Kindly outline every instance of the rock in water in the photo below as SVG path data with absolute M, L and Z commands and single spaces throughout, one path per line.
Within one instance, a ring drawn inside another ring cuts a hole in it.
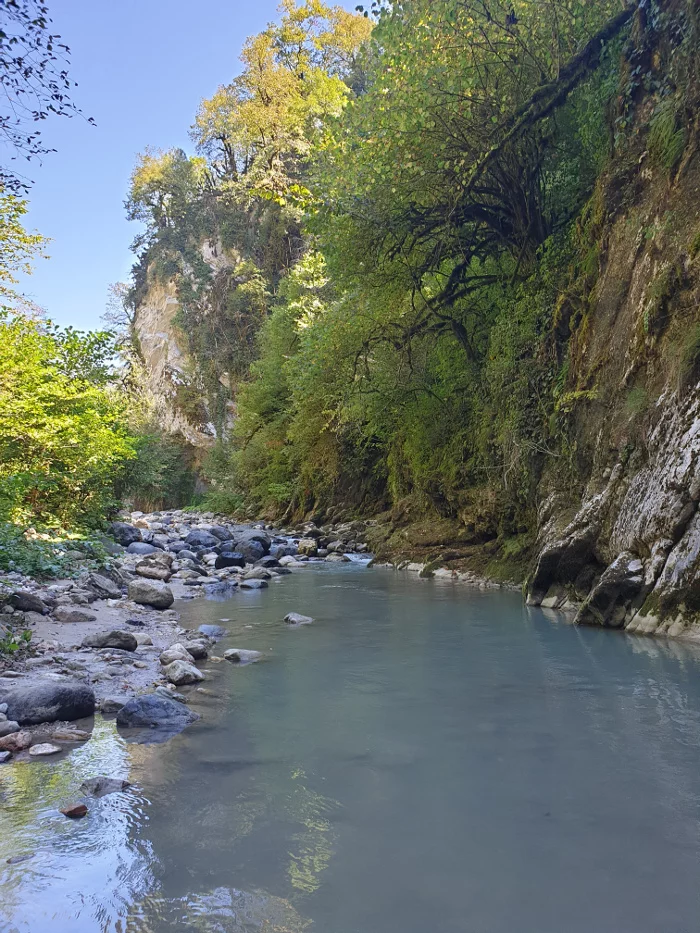
M 41 743 L 29 748 L 29 755 L 32 757 L 44 757 L 53 755 L 59 753 L 61 750 L 60 746 L 49 743 Z
M 61 809 L 60 812 L 67 817 L 72 818 L 81 818 L 87 815 L 88 809 L 84 803 L 74 803 L 76 804 L 71 804 L 66 807 Z
M 82 783 L 80 790 L 83 794 L 98 797 L 102 797 L 117 792 L 121 792 L 131 786 L 127 780 L 119 779 L 103 776 L 98 776 L 87 780 Z
M 261 579 L 246 579 L 248 580 L 243 580 L 240 584 L 241 589 L 260 589 L 268 587 L 268 583 L 267 580 Z
M 88 636 L 82 640 L 82 647 L 103 648 L 112 648 L 130 651 L 135 651 L 138 645 L 136 637 L 130 632 L 122 630 L 113 630 L 106 633 L 100 633 Z
M 287 614 L 284 618 L 285 623 L 294 626 L 296 626 L 312 624 L 314 620 L 313 618 L 294 612 L 292 612 Z
M 262 653 L 258 651 L 247 649 L 232 648 L 225 651 L 224 654 L 224 658 L 228 661 L 235 663 L 244 664 L 256 662 L 262 658 Z
M 208 657 L 209 651 L 207 646 L 204 641 L 192 641 L 186 643 L 184 647 L 194 660 L 204 660 Z
M 159 659 L 162 666 L 167 666 L 178 660 L 191 664 L 195 659 L 181 643 L 176 643 L 161 652 Z
M 157 609 L 167 609 L 173 604 L 174 600 L 173 594 L 170 588 L 164 584 L 155 581 L 151 581 L 144 579 L 130 581 L 128 589 L 128 594 L 130 599 L 139 604 L 152 606 Z
M 298 552 L 303 555 L 314 556 L 318 553 L 318 545 L 316 539 L 308 537 L 310 538 L 301 538 L 298 543 Z
M 94 715 L 95 695 L 92 689 L 83 683 L 72 681 L 53 680 L 18 684 L 0 690 L 0 700 L 8 704 L 8 717 L 22 725 L 26 725 L 63 720 L 74 720 Z
M 164 673 L 169 682 L 177 686 L 200 682 L 205 679 L 203 674 L 192 664 L 181 660 L 175 660 L 164 668 Z
M 136 737 L 136 741 L 159 743 L 167 740 L 200 718 L 199 714 L 195 713 L 182 703 L 154 694 L 148 694 L 132 698 L 122 707 L 117 716 L 117 725 L 121 728 L 135 728 L 152 730 L 147 736 Z

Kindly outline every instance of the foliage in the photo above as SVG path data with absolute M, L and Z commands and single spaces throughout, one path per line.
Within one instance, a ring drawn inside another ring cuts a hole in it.
M 181 507 L 191 502 L 195 485 L 195 474 L 189 465 L 185 445 L 176 438 L 169 437 L 151 428 L 150 433 L 136 433 L 133 442 L 135 457 L 128 462 L 117 491 L 129 497 L 135 507 L 146 511 Z
M 0 81 L 3 93 L 3 103 L 0 109 L 0 135 L 13 154 L 12 159 L 22 157 L 29 160 L 51 151 L 44 143 L 37 125 L 51 115 L 72 116 L 81 113 L 70 99 L 71 84 L 67 71 L 69 49 L 51 29 L 51 22 L 47 5 L 39 0 L 5 0 L 0 9 Z M 6 165 L 0 168 L 0 187 L 7 193 L 14 193 L 27 188 L 27 181 Z
M 17 273 L 29 274 L 32 270 L 32 261 L 35 257 L 43 255 L 43 248 L 47 240 L 39 234 L 27 232 L 21 222 L 28 209 L 27 202 L 16 195 L 0 189 L 0 308 L 13 307 L 24 303 L 13 287 L 17 284 Z
M 24 316 L 4 314 L 0 319 L 0 519 L 15 521 L 36 520 L 47 523 L 95 525 L 114 503 L 114 482 L 124 463 L 135 454 L 123 422 L 123 405 L 108 384 L 113 350 L 110 338 L 106 333 L 84 334 L 71 329 L 63 331 Z

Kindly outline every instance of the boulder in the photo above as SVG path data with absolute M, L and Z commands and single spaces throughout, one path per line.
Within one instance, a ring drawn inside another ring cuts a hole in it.
M 175 541 L 171 541 L 168 545 L 168 550 L 176 554 L 188 548 L 184 541 L 177 540 Z
M 150 581 L 140 578 L 129 583 L 128 592 L 129 598 L 138 604 L 147 605 L 157 609 L 167 609 L 173 604 L 174 598 L 171 589 L 162 582 Z
M 271 555 L 266 555 L 259 561 L 259 565 L 264 568 L 274 568 L 279 566 L 279 562 L 277 558 Z
M 273 544 L 270 551 L 270 555 L 278 560 L 281 558 L 289 556 L 292 557 L 298 553 L 296 545 L 286 544 Z
M 80 682 L 57 679 L 16 684 L 8 688 L 0 688 L 0 700 L 8 704 L 8 717 L 22 725 L 26 725 L 63 720 L 68 721 L 93 716 L 95 704 L 95 694 L 91 688 Z
M 303 555 L 310 556 L 315 556 L 318 551 L 318 545 L 317 540 L 311 537 L 300 538 L 298 545 L 298 552 Z
M 192 663 L 194 658 L 181 643 L 176 643 L 160 653 L 160 662 L 163 666 L 167 666 L 175 661 L 180 660 L 188 663 Z
M 146 542 L 135 542 L 127 546 L 126 552 L 130 554 L 147 555 L 155 553 L 158 549 L 153 545 Z
M 264 531 L 260 529 L 248 529 L 238 534 L 234 538 L 237 550 L 242 550 L 245 554 L 244 546 L 254 542 L 260 545 L 262 552 L 261 556 L 269 553 L 272 544 L 270 536 Z
M 162 582 L 168 582 L 172 575 L 171 570 L 163 564 L 152 561 L 143 561 L 135 566 L 135 573 L 144 578 L 158 580 Z
M 164 673 L 168 681 L 176 686 L 180 686 L 203 681 L 205 679 L 203 674 L 191 663 L 181 660 L 176 660 L 164 667 Z
M 314 620 L 313 618 L 294 612 L 290 612 L 284 618 L 284 622 L 289 625 L 296 626 L 312 624 Z
M 255 540 L 249 540 L 245 541 L 239 541 L 236 543 L 237 553 L 241 554 L 246 562 L 253 563 L 261 559 L 265 554 L 264 548 L 262 544 Z
M 202 529 L 195 529 L 189 533 L 185 539 L 185 543 L 190 547 L 201 549 L 211 549 L 220 544 L 220 539 L 214 535 Z
M 43 601 L 37 594 L 24 590 L 20 590 L 11 595 L 10 602 L 11 606 L 15 609 L 21 611 L 30 611 L 44 614 L 48 612 L 48 608 Z
M 95 797 L 102 797 L 117 792 L 121 792 L 131 786 L 127 780 L 114 778 L 103 776 L 99 776 L 88 779 L 82 783 L 80 789 L 81 793 Z
M 228 567 L 244 567 L 246 562 L 244 555 L 239 551 L 225 551 L 217 556 L 214 565 L 216 569 L 222 569 Z
M 81 646 L 100 649 L 103 648 L 113 648 L 128 651 L 135 651 L 138 645 L 137 639 L 131 632 L 123 630 L 112 630 L 112 631 L 90 635 L 83 639 Z
M 178 560 L 190 560 L 196 563 L 198 560 L 197 555 L 195 552 L 185 548 L 178 553 Z
M 204 635 L 211 638 L 221 638 L 228 634 L 226 629 L 217 625 L 202 624 L 199 627 L 198 631 Z
M 113 537 L 116 542 L 126 548 L 133 543 L 142 541 L 141 531 L 129 523 L 121 522 L 113 522 L 110 527 L 111 532 Z
M 225 651 L 224 654 L 224 658 L 228 661 L 241 664 L 254 663 L 262 658 L 262 653 L 258 651 L 247 649 L 232 648 Z
M 94 613 L 72 606 L 59 606 L 53 611 L 53 615 L 56 620 L 63 623 L 69 623 L 74 624 L 95 621 L 97 617 Z
M 216 537 L 220 541 L 230 541 L 233 537 L 232 532 L 226 527 L 219 525 L 212 525 L 209 529 L 210 534 Z
M 205 660 L 208 656 L 209 653 L 208 648 L 204 641 L 190 641 L 185 644 L 185 648 L 190 655 L 196 660 Z
M 160 742 L 165 741 L 199 719 L 199 715 L 180 702 L 155 694 L 147 694 L 131 698 L 117 714 L 117 727 L 129 729 L 134 728 L 151 730 L 151 734 L 144 740 L 150 742 Z
M 240 585 L 241 589 L 260 589 L 268 587 L 268 583 L 267 580 L 261 579 L 249 579 L 241 581 Z
M 89 583 L 98 593 L 101 598 L 120 599 L 122 596 L 121 588 L 111 579 L 101 574 L 93 573 L 89 577 Z

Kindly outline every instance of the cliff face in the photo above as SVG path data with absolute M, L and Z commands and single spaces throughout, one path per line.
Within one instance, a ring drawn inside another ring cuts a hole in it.
M 147 286 L 137 306 L 135 328 L 142 357 L 147 387 L 156 409 L 160 426 L 165 433 L 180 435 L 195 449 L 206 449 L 212 446 L 219 435 L 229 427 L 233 417 L 233 404 L 229 398 L 225 403 L 223 417 L 215 412 L 202 379 L 201 368 L 190 352 L 188 337 L 182 326 L 182 300 L 176 279 L 159 277 L 149 270 Z M 216 283 L 237 265 L 237 256 L 217 245 L 205 242 L 201 249 L 201 256 L 211 277 L 211 284 L 202 290 L 198 303 L 204 314 L 213 309 L 216 298 Z M 219 376 L 218 383 L 224 395 L 231 395 L 227 373 Z
M 539 606 L 577 608 L 577 621 L 648 633 L 700 634 L 700 262 L 700 167 L 692 145 L 671 180 L 662 168 L 651 166 L 649 153 L 641 144 L 625 177 L 625 197 L 616 197 L 614 179 L 607 179 L 600 192 L 605 216 L 601 222 L 599 267 L 587 317 L 572 340 L 572 360 L 577 385 L 585 397 L 570 425 L 571 448 L 585 483 L 576 497 L 560 482 L 561 468 L 550 462 L 540 482 L 536 561 L 529 585 L 529 602 Z

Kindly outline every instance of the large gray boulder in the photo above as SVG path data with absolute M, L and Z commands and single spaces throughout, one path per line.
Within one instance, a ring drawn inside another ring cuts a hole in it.
M 128 590 L 128 596 L 135 602 L 142 605 L 147 605 L 157 609 L 167 609 L 174 603 L 174 597 L 170 588 L 161 582 L 153 581 L 140 578 L 129 583 Z
M 110 529 L 113 537 L 116 542 L 126 548 L 134 542 L 140 542 L 142 538 L 141 530 L 130 524 L 122 522 L 113 522 Z
M 120 599 L 122 595 L 121 587 L 110 578 L 102 574 L 92 573 L 89 577 L 89 583 L 91 587 L 97 591 L 98 595 L 102 598 Z
M 91 635 L 83 639 L 82 646 L 100 649 L 103 648 L 111 648 L 129 651 L 135 651 L 138 645 L 137 639 L 131 632 L 123 630 L 113 630 L 108 632 Z
M 146 555 L 152 554 L 159 550 L 158 548 L 151 544 L 139 541 L 128 545 L 126 549 L 127 553 L 131 554 Z
M 11 606 L 20 611 L 30 611 L 44 614 L 48 612 L 48 608 L 39 596 L 28 591 L 20 590 L 11 595 L 10 602 Z
M 195 529 L 189 533 L 185 539 L 185 543 L 191 548 L 204 549 L 210 549 L 215 547 L 221 543 L 219 538 L 212 534 L 202 529 Z
M 214 525 L 209 528 L 209 532 L 221 541 L 230 541 L 233 537 L 232 532 L 226 527 L 218 525 Z
M 253 542 L 259 544 L 262 550 L 261 557 L 269 553 L 271 546 L 271 538 L 267 533 L 259 529 L 248 529 L 235 536 L 235 541 L 236 549 L 245 553 L 245 547 Z
M 147 694 L 131 698 L 119 711 L 116 718 L 117 727 L 128 729 L 150 730 L 147 734 L 140 733 L 135 736 L 126 736 L 133 741 L 144 743 L 157 743 L 166 741 L 200 718 L 199 714 L 195 713 L 182 703 L 154 694 Z
M 216 556 L 215 569 L 221 569 L 229 567 L 244 567 L 246 562 L 245 557 L 240 551 L 225 551 Z
M 61 720 L 69 721 L 92 716 L 94 712 L 95 702 L 95 694 L 89 686 L 75 681 L 46 680 L 19 684 L 6 688 L 0 688 L 0 702 L 7 703 L 7 717 L 21 725 L 28 725 Z
M 236 547 L 236 553 L 241 555 L 245 562 L 254 563 L 262 558 L 265 554 L 264 547 L 259 541 L 249 540 L 237 542 Z
M 176 686 L 181 686 L 200 682 L 205 679 L 203 674 L 191 663 L 181 660 L 174 660 L 173 662 L 164 667 L 163 671 L 168 681 Z

